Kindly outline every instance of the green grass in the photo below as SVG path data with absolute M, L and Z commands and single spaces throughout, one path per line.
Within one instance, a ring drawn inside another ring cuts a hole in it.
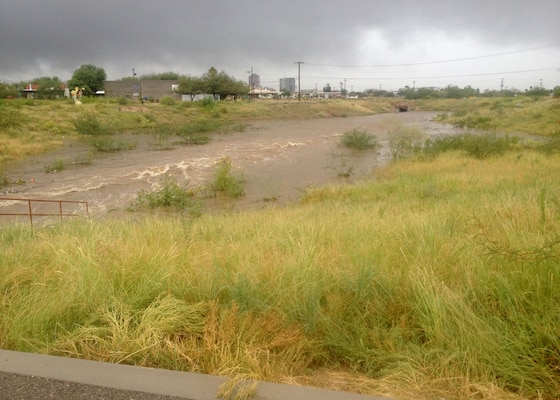
M 421 149 L 424 155 L 433 156 L 443 153 L 442 152 L 458 150 L 480 159 L 503 154 L 509 150 L 513 150 L 519 144 L 520 140 L 517 136 L 505 136 L 499 137 L 495 134 L 491 133 L 477 134 L 468 133 L 456 135 L 446 135 L 429 138 L 425 141 Z M 549 148 L 553 146 L 545 146 Z
M 90 141 L 91 145 L 99 152 L 117 152 L 136 149 L 136 143 L 121 139 L 115 137 L 110 135 L 97 135 L 92 137 Z
M 45 173 L 54 173 L 59 172 L 67 168 L 67 162 L 61 157 L 56 157 L 52 164 L 45 166 L 44 169 Z
M 556 133 L 557 101 L 516 99 L 468 99 L 444 102 L 426 101 L 423 106 L 448 112 L 465 111 L 440 118 L 450 120 L 476 115 L 491 118 L 498 131 L 525 132 L 530 120 L 546 140 L 522 146 L 512 137 L 466 135 L 425 141 L 418 131 L 397 125 L 390 133 L 389 144 L 395 162 L 357 185 L 329 186 L 307 191 L 298 205 L 247 212 L 192 216 L 182 205 L 193 200 L 189 191 L 169 179 L 153 192 L 140 193 L 137 207 L 164 207 L 168 211 L 144 218 L 137 212 L 128 219 L 71 220 L 43 227 L 11 226 L 0 229 L 0 348 L 204 373 L 326 387 L 395 398 L 445 399 L 559 399 L 560 395 L 560 163 Z M 37 127 L 45 125 L 29 108 L 40 109 L 56 128 L 89 107 L 100 121 L 118 120 L 121 127 L 145 124 L 148 130 L 167 123 L 172 129 L 201 119 L 199 112 L 227 115 L 228 122 L 273 110 L 279 115 L 350 115 L 384 107 L 376 102 L 307 104 L 275 103 L 212 105 L 212 109 L 148 105 L 154 116 L 146 118 L 137 110 L 114 110 L 112 104 L 98 103 L 50 108 L 38 102 L 20 107 L 30 130 L 25 138 L 40 141 L 54 134 L 41 136 Z M 243 182 L 226 158 L 217 167 L 212 189 L 225 190 Z M 13 139 L 14 127 L 2 137 Z
M 374 180 L 354 186 L 331 186 L 307 192 L 299 206 L 225 215 L 203 215 L 196 219 L 174 215 L 130 220 L 74 220 L 44 228 L 13 227 L 0 230 L 0 347 L 10 349 L 232 376 L 241 374 L 265 380 L 329 386 L 366 393 L 404 398 L 505 398 L 509 396 L 556 398 L 560 393 L 560 192 L 558 156 L 527 149 L 481 160 L 452 150 L 427 161 L 408 159 L 378 171 Z

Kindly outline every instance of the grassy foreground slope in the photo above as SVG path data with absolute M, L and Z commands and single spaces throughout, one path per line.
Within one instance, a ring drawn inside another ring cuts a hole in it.
M 0 229 L 0 348 L 282 382 L 292 382 L 406 399 L 508 399 L 531 398 L 553 399 L 560 397 L 560 154 L 556 151 L 542 152 L 519 146 L 502 155 L 478 159 L 455 150 L 431 158 L 404 159 L 374 173 L 372 179 L 355 186 L 322 188 L 307 192 L 300 203 L 286 208 L 194 218 L 179 215 L 139 220 L 75 220 L 43 228 L 12 227 Z

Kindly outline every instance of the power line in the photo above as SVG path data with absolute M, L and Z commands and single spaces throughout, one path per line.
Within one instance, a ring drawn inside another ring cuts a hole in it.
M 301 81 L 300 70 L 301 64 L 305 63 L 302 61 L 297 61 L 293 63 L 299 64 L 298 65 L 298 101 L 301 101 Z
M 556 70 L 556 68 L 544 68 L 542 69 L 532 69 L 512 71 L 494 72 L 484 73 L 480 73 L 457 75 L 426 76 L 402 77 L 353 77 L 348 79 L 355 80 L 400 80 L 423 79 L 433 79 L 456 78 L 465 77 L 486 76 L 512 74 L 520 73 L 539 72 Z M 344 78 L 329 76 L 317 76 L 305 75 L 304 78 L 327 79 L 342 79 Z
M 506 55 L 526 52 L 533 51 L 546 48 L 553 47 L 560 45 L 560 43 L 555 43 L 551 44 L 545 45 L 529 48 L 515 50 L 511 51 L 479 56 L 469 57 L 454 59 L 433 61 L 413 63 L 393 64 L 360 65 L 341 65 L 331 64 L 309 63 L 306 64 L 314 66 L 333 67 L 358 68 L 369 68 L 392 67 L 410 66 L 425 65 L 447 63 L 481 59 L 486 58 L 496 57 Z

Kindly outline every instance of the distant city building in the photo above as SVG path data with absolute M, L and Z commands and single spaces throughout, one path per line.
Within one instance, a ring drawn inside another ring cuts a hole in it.
M 260 76 L 257 74 L 256 73 L 252 73 L 249 77 L 249 84 L 251 89 L 260 88 L 261 86 L 260 80 Z
M 296 91 L 296 87 L 295 78 L 280 78 L 280 82 L 279 87 L 281 92 L 287 91 L 291 93 L 295 93 Z

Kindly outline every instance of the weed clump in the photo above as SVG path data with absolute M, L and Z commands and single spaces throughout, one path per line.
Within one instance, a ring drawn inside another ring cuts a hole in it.
M 393 160 L 399 159 L 416 151 L 422 147 L 422 142 L 425 136 L 423 132 L 417 128 L 411 127 L 399 126 L 389 133 L 388 148 Z
M 127 105 L 129 102 L 129 100 L 125 97 L 123 96 L 121 96 L 116 99 L 116 103 L 123 106 Z
M 57 156 L 53 163 L 44 167 L 44 172 L 47 173 L 52 173 L 59 172 L 65 169 L 67 165 L 66 161 L 62 158 Z
M 224 157 L 218 164 L 213 180 L 210 186 L 214 192 L 221 192 L 230 197 L 237 198 L 241 197 L 245 194 L 243 185 L 244 181 L 243 177 L 234 174 L 231 159 Z
M 215 111 L 217 108 L 217 102 L 212 98 L 208 97 L 203 99 L 202 99 L 199 104 L 204 110 L 209 111 Z
M 130 142 L 123 140 L 116 140 L 110 136 L 104 135 L 102 136 L 96 137 L 91 140 L 91 143 L 96 150 L 100 152 L 116 152 L 128 150 L 132 150 L 136 147 L 136 143 Z
M 159 183 L 158 189 L 151 191 L 142 190 L 137 194 L 137 198 L 133 205 L 140 207 L 146 207 L 151 209 L 160 208 L 174 208 L 178 210 L 188 210 L 191 215 L 199 216 L 201 212 L 201 206 L 196 196 L 194 191 L 190 190 L 185 186 L 180 185 L 173 177 L 166 175 Z
M 83 114 L 79 116 L 72 122 L 78 133 L 85 135 L 95 135 L 104 134 L 106 130 L 95 116 L 91 114 Z
M 342 145 L 346 147 L 359 150 L 363 150 L 375 148 L 378 145 L 376 137 L 374 135 L 367 133 L 367 131 L 362 131 L 357 129 L 353 129 L 344 133 L 341 141 Z
M 176 100 L 173 98 L 169 96 L 165 96 L 160 99 L 160 104 L 168 106 L 172 106 L 176 104 Z

